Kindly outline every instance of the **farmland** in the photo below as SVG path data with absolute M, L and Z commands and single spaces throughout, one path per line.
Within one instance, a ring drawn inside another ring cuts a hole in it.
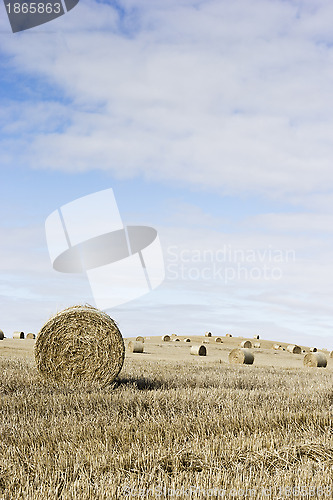
M 238 338 L 223 339 L 223 344 L 215 344 L 212 338 L 207 342 L 207 357 L 189 355 L 190 346 L 182 342 L 162 342 L 159 336 L 145 340 L 143 353 L 126 353 L 125 362 L 117 380 L 112 386 L 102 389 L 81 383 L 56 385 L 41 378 L 36 369 L 33 352 L 34 340 L 20 340 L 4 339 L 0 344 L 1 383 L 0 498 L 10 500 L 18 498 L 35 499 L 200 498 L 331 498 L 333 486 L 333 388 L 332 383 L 333 359 L 328 357 L 327 368 L 307 368 L 303 366 L 303 354 L 293 354 L 282 350 L 274 351 L 269 341 L 261 341 L 261 349 L 251 349 L 255 356 L 254 364 L 237 366 L 228 364 L 228 353 L 242 340 Z M 192 337 L 192 343 L 203 342 L 203 338 Z

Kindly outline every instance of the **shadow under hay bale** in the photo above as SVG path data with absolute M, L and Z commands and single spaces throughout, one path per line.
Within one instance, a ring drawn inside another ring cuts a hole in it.
M 191 342 L 191 339 L 190 338 L 186 338 L 185 337 L 184 342 Z
M 124 341 L 115 321 L 105 313 L 89 305 L 82 306 L 78 305 L 65 309 L 49 319 L 38 333 L 35 345 L 35 358 L 38 370 L 45 378 L 59 382 L 77 382 L 96 383 L 103 387 L 112 383 L 119 373 L 123 365 L 125 353 Z
M 162 341 L 165 342 L 169 342 L 171 339 L 172 338 L 168 335 L 163 335 L 162 337 Z
M 24 332 L 16 331 L 14 332 L 13 333 L 13 337 L 11 338 L 16 339 L 24 339 L 25 337 L 25 336 Z
M 4 338 L 4 333 L 1 329 L 0 331 L 0 340 L 3 340 Z
M 190 354 L 193 355 L 202 356 L 206 356 L 207 352 L 206 347 L 203 345 L 199 345 L 195 346 L 192 346 L 190 350 Z
M 138 353 L 143 353 L 144 351 L 144 346 L 143 342 L 131 341 L 129 341 L 128 346 L 128 348 L 129 352 Z
M 309 367 L 321 367 L 325 368 L 327 365 L 327 360 L 326 356 L 322 353 L 317 352 L 315 353 L 308 353 L 304 356 L 303 365 Z
M 228 359 L 229 359 L 229 363 L 234 364 L 253 364 L 254 360 L 254 355 L 248 349 L 244 348 L 237 348 L 232 350 L 229 354 Z
M 206 332 L 205 335 L 205 337 L 212 337 L 212 333 L 210 332 Z
M 293 354 L 301 354 L 302 350 L 300 346 L 292 344 L 287 346 L 287 351 Z
M 216 337 L 215 340 L 216 343 L 222 343 L 222 341 L 221 337 Z
M 28 339 L 35 339 L 36 337 L 37 336 L 33 333 L 28 333 L 26 337 Z
M 143 336 L 137 336 L 135 340 L 138 342 L 140 342 L 144 343 L 145 340 Z
M 246 341 L 242 341 L 240 345 L 241 348 L 252 348 L 252 342 L 248 340 L 244 340 Z

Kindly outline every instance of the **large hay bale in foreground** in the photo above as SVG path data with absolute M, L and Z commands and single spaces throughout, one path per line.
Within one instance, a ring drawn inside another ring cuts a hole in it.
M 33 333 L 28 333 L 26 337 L 28 339 L 35 339 L 36 337 L 37 336 Z
M 38 333 L 35 345 L 35 358 L 38 370 L 46 378 L 57 382 L 78 381 L 97 384 L 103 387 L 113 382 L 123 366 L 125 351 L 124 341 L 115 321 L 105 313 L 89 305 L 82 306 L 78 305 L 65 309 L 49 319 Z
M 0 331 L 0 340 L 3 340 L 4 338 L 4 333 L 1 329 Z
M 206 356 L 207 351 L 205 346 L 203 345 L 194 345 L 196 346 L 192 346 L 190 350 L 191 355 Z
M 165 342 L 169 342 L 171 339 L 172 338 L 168 335 L 163 335 L 162 337 L 162 341 Z
M 144 345 L 142 342 L 134 341 L 129 341 L 128 345 L 128 349 L 130 352 L 137 353 L 143 353 L 144 351 Z
M 324 367 L 324 369 L 327 365 L 327 360 L 326 356 L 322 353 L 317 352 L 315 353 L 308 353 L 304 356 L 303 365 L 309 367 Z
M 240 347 L 243 348 L 252 348 L 252 342 L 248 340 L 245 340 L 241 342 Z
M 24 332 L 16 331 L 14 332 L 13 333 L 13 339 L 24 339 L 25 337 L 25 336 Z
M 244 348 L 237 348 L 232 350 L 229 354 L 228 358 L 230 363 L 233 364 L 253 364 L 254 360 L 254 355 L 248 349 Z
M 287 351 L 293 354 L 301 354 L 302 349 L 301 348 L 301 347 L 297 345 L 292 344 L 287 346 Z
M 144 337 L 140 336 L 137 336 L 135 340 L 138 342 L 140 342 L 144 343 L 145 340 Z

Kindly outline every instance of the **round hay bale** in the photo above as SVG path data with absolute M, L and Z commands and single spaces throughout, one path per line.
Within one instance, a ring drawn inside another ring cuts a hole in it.
M 272 349 L 276 350 L 280 350 L 281 349 L 281 345 L 277 344 L 273 344 L 272 347 Z
M 173 338 L 177 337 L 177 334 L 174 333 L 170 336 Z
M 206 332 L 205 335 L 205 337 L 212 337 L 212 333 L 210 332 Z
M 254 334 L 253 339 L 257 339 L 257 340 L 261 337 L 259 335 L 255 335 Z
M 222 338 L 220 337 L 216 337 L 215 340 L 216 343 L 222 343 Z
M 195 345 L 197 346 L 192 346 L 190 350 L 191 355 L 206 356 L 207 350 L 206 351 L 206 346 L 202 345 Z
M 171 339 L 175 342 L 180 342 L 180 339 L 175 337 L 176 338 Z
M 245 340 L 241 342 L 240 347 L 243 348 L 247 348 L 245 349 L 252 348 L 252 342 L 248 340 Z
M 287 351 L 293 354 L 301 354 L 301 347 L 297 345 L 292 344 L 287 346 Z
M 144 343 L 145 340 L 144 337 L 140 336 L 137 336 L 135 340 L 138 342 L 140 342 Z
M 255 342 L 253 345 L 254 348 L 260 348 L 261 346 L 260 342 Z
M 0 340 L 3 340 L 5 336 L 4 337 L 4 333 L 1 329 L 0 332 Z
M 232 334 L 228 333 L 224 336 L 229 337 L 231 338 L 232 336 Z
M 244 348 L 237 348 L 232 350 L 229 354 L 228 358 L 230 363 L 233 364 L 253 364 L 254 360 L 254 355 L 248 349 Z
M 14 332 L 13 333 L 13 339 L 24 339 L 25 337 L 25 336 L 24 332 L 16 331 Z
M 330 357 L 333 358 L 333 349 L 330 354 Z
M 304 356 L 303 365 L 309 367 L 324 367 L 324 369 L 327 365 L 327 360 L 326 356 L 322 353 L 317 352 L 315 353 L 308 353 Z
M 113 382 L 119 373 L 123 365 L 125 353 L 124 341 L 115 321 L 105 313 L 89 305 L 80 305 L 71 307 L 59 312 L 48 320 L 38 333 L 35 345 L 35 358 L 38 370 L 46 379 L 52 379 L 57 382 L 82 381 L 89 383 L 96 383 L 103 387 Z
M 317 352 L 318 349 L 315 347 L 310 347 L 309 351 L 310 349 L 310 352 Z
M 186 338 L 185 337 L 184 342 L 191 342 L 191 339 L 190 338 Z
M 128 346 L 128 348 L 129 352 L 138 353 L 143 353 L 144 351 L 144 345 L 142 342 L 134 341 L 129 341 Z
M 171 339 L 169 335 L 163 335 L 162 337 L 162 341 L 165 342 L 169 342 Z
M 28 339 L 35 339 L 36 337 L 37 336 L 33 333 L 28 333 L 26 337 Z

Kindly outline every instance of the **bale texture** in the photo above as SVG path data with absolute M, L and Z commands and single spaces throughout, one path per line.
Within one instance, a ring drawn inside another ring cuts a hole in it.
M 65 309 L 49 319 L 38 333 L 35 345 L 35 358 L 38 370 L 46 378 L 57 382 L 80 381 L 90 383 L 96 383 L 103 387 L 113 382 L 123 366 L 125 351 L 124 341 L 115 321 L 105 313 L 89 305 L 79 305 Z
M 25 336 L 24 332 L 16 331 L 14 332 L 13 333 L 13 339 L 24 339 L 25 337 Z
M 206 332 L 205 335 L 207 337 L 211 337 L 212 335 L 212 333 L 210 332 Z
M 317 352 L 317 348 L 315 347 L 310 347 L 309 351 L 310 349 L 310 352 Z
M 190 338 L 186 338 L 185 337 L 184 342 L 191 342 L 191 339 Z
M 144 343 L 145 340 L 144 337 L 140 336 L 137 336 L 135 340 L 138 342 L 140 342 Z
M 4 338 L 4 333 L 1 329 L 0 331 L 0 340 L 3 340 Z
M 260 348 L 261 346 L 260 342 L 255 342 L 253 345 L 254 348 Z
M 324 367 L 324 369 L 327 365 L 327 360 L 326 356 L 322 353 L 321 353 L 315 352 L 317 353 L 308 353 L 304 356 L 303 365 L 309 367 Z
M 28 339 L 35 339 L 36 337 L 37 336 L 33 333 L 28 333 L 26 337 Z
M 246 341 L 242 341 L 240 345 L 241 348 L 252 348 L 252 342 L 248 340 L 244 340 Z
M 221 337 L 216 337 L 215 340 L 216 343 L 222 343 L 222 341 Z
M 190 350 L 191 355 L 206 356 L 207 350 L 206 351 L 206 346 L 202 345 L 194 345 L 196 346 L 192 346 Z
M 136 341 L 129 341 L 128 345 L 128 349 L 130 352 L 137 353 L 143 353 L 144 351 L 144 345 L 142 342 Z
M 253 364 L 254 360 L 254 355 L 248 349 L 244 348 L 237 348 L 232 350 L 229 354 L 228 358 L 230 363 L 233 364 Z
M 297 345 L 292 344 L 287 346 L 287 351 L 293 354 L 301 354 L 301 347 Z
M 169 342 L 171 339 L 169 335 L 163 335 L 162 337 L 162 341 L 167 342 Z

